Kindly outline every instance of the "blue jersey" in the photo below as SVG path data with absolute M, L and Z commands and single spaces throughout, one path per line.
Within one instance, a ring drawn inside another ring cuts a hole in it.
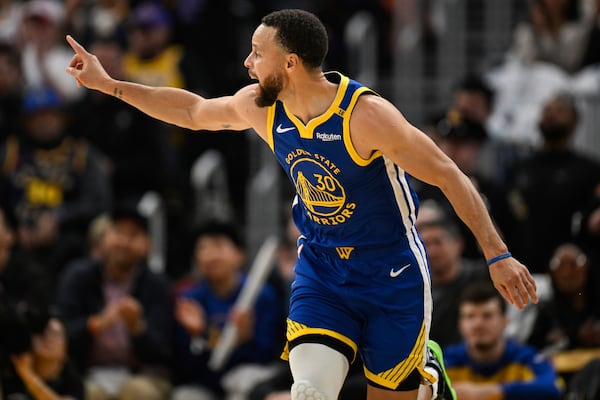
M 352 112 L 360 96 L 375 93 L 357 82 L 337 73 L 327 73 L 327 79 L 340 83 L 337 94 L 329 109 L 323 114 L 305 124 L 287 110 L 285 105 L 279 101 L 269 108 L 268 119 L 268 142 L 295 187 L 297 195 L 293 207 L 293 215 L 296 225 L 308 243 L 349 252 L 353 248 L 374 246 L 378 247 L 401 246 L 405 248 L 417 245 L 418 237 L 413 227 L 418 206 L 417 196 L 409 185 L 406 172 L 380 153 L 375 151 L 368 160 L 359 156 L 352 143 L 349 129 Z
M 548 400 L 561 398 L 563 384 L 550 361 L 538 353 L 531 347 L 522 345 L 508 339 L 504 352 L 499 360 L 490 364 L 479 364 L 469 357 L 465 343 L 450 346 L 444 349 L 444 358 L 446 370 L 452 382 L 495 383 L 502 385 L 503 398 L 507 400 Z
M 350 118 L 361 95 L 377 95 L 359 83 L 337 73 L 327 73 L 326 78 L 338 84 L 337 93 L 332 103 L 324 113 L 305 124 L 286 109 L 285 103 L 278 101 L 268 109 L 268 143 L 296 189 L 293 211 L 294 221 L 303 236 L 299 242 L 299 257 L 295 269 L 296 277 L 292 287 L 287 335 L 289 344 L 308 339 L 318 341 L 324 336 L 335 339 L 340 351 L 351 359 L 359 353 L 364 362 L 366 378 L 379 385 L 394 389 L 416 369 L 428 379 L 432 379 L 423 368 L 431 311 L 430 281 L 424 246 L 414 226 L 418 205 L 417 197 L 409 185 L 406 173 L 378 150 L 364 160 L 353 146 L 350 133 Z

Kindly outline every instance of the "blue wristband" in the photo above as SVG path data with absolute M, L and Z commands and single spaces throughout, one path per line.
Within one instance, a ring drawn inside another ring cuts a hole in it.
M 506 253 L 501 254 L 494 257 L 488 260 L 487 261 L 487 265 L 490 266 L 498 261 L 508 258 L 512 257 L 512 255 L 510 252 L 506 252 Z

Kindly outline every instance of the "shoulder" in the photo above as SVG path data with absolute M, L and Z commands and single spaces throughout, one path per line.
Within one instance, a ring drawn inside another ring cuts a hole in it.
M 230 103 L 240 116 L 254 129 L 262 136 L 262 134 L 266 128 L 266 123 L 268 108 L 266 107 L 260 107 L 256 104 L 255 99 L 257 96 L 257 92 L 260 86 L 256 83 L 245 86 L 237 91 L 231 98 Z
M 532 346 L 519 343 L 511 339 L 510 338 L 507 342 L 506 352 L 511 360 L 518 362 L 522 364 L 538 364 L 542 363 L 549 362 L 547 358 L 541 354 Z
M 73 285 L 78 287 L 82 287 L 88 283 L 96 281 L 100 283 L 101 273 L 99 264 L 93 260 L 85 258 L 82 258 L 71 262 L 67 265 L 62 273 L 61 278 L 63 285 Z
M 185 290 L 178 296 L 179 298 L 190 299 L 198 301 L 201 301 L 206 294 L 209 290 L 208 286 L 205 282 L 200 282 L 189 287 Z
M 352 119 L 357 122 L 371 125 L 377 122 L 384 122 L 399 115 L 400 111 L 388 100 L 371 92 L 366 92 L 360 96 L 352 114 Z M 380 118 L 375 120 L 371 118 Z
M 444 361 L 447 367 L 450 367 L 460 365 L 467 364 L 468 358 L 467 352 L 464 343 L 460 343 L 458 344 L 451 345 L 444 348 Z

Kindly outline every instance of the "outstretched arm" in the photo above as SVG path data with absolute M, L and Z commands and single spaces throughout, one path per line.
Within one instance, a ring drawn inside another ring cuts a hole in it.
M 367 156 L 374 150 L 379 150 L 407 172 L 418 179 L 439 187 L 450 202 L 458 215 L 474 234 L 487 260 L 509 251 L 498 233 L 479 194 L 467 176 L 462 173 L 453 161 L 449 158 L 423 133 L 406 121 L 400 112 L 387 100 L 374 96 L 363 96 L 359 102 L 351 120 L 351 132 L 353 143 L 360 155 Z M 495 286 L 507 301 L 521 309 L 531 300 L 537 302 L 535 283 L 526 267 L 513 258 L 509 257 L 493 263 L 490 267 L 490 274 Z M 377 121 L 374 127 L 373 121 Z
M 234 95 L 212 99 L 207 99 L 183 89 L 167 87 L 152 87 L 136 83 L 116 80 L 109 76 L 96 56 L 90 53 L 71 36 L 67 35 L 66 39 L 75 53 L 66 71 L 77 80 L 78 84 L 116 97 L 128 103 L 154 118 L 189 129 L 198 130 L 243 130 L 253 127 L 256 113 L 253 102 L 255 85 L 247 86 Z

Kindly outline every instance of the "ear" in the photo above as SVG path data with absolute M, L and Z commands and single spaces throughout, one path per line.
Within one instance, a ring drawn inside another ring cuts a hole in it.
M 294 53 L 290 53 L 287 57 L 286 64 L 286 70 L 291 71 L 298 67 L 299 63 L 300 65 L 300 60 L 298 56 Z

